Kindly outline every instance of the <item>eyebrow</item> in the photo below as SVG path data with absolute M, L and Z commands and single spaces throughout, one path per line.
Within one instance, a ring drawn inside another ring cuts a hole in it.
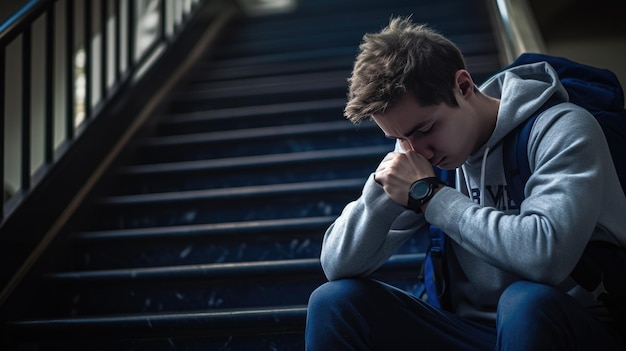
M 403 135 L 403 138 L 407 138 L 412 135 L 417 131 L 430 123 L 430 120 L 426 120 L 418 123 L 410 130 Z M 400 139 L 400 138 L 392 136 L 385 134 L 385 137 L 389 139 Z

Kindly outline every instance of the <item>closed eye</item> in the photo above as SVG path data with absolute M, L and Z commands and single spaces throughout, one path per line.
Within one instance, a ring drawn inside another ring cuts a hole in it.
M 431 122 L 416 129 L 412 131 L 411 135 L 409 136 L 414 136 L 418 134 L 422 135 L 426 135 L 432 131 L 434 127 L 435 123 L 433 123 Z
M 419 133 L 426 134 L 432 130 L 434 125 L 434 123 L 431 123 L 425 126 L 425 127 L 418 130 Z
M 409 138 L 409 137 L 413 137 L 417 134 L 427 134 L 432 131 L 433 127 L 434 127 L 435 121 L 433 118 L 430 118 L 417 124 L 407 133 L 405 133 L 404 137 Z

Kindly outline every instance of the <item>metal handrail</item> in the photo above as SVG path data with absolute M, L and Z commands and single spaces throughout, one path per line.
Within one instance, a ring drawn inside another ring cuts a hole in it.
M 526 0 L 487 0 L 488 6 L 491 10 L 501 45 L 502 53 L 501 60 L 506 64 L 510 63 L 522 53 L 527 52 L 546 53 L 545 45 L 534 16 Z
M 183 29 L 193 13 L 209 0 L 102 0 L 95 2 L 88 0 L 33 0 L 26 3 L 17 13 L 0 25 L 0 139 L 0 182 L 3 186 L 5 195 L 0 204 L 0 224 L 4 222 L 70 148 L 118 91 L 134 83 Z

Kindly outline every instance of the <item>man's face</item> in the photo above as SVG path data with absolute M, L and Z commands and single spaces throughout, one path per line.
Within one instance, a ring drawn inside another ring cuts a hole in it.
M 455 94 L 459 103 L 459 107 L 451 107 L 443 103 L 437 105 L 425 107 L 420 106 L 412 93 L 407 92 L 399 101 L 383 113 L 373 115 L 374 120 L 388 138 L 399 140 L 404 150 L 414 150 L 423 156 L 435 166 L 442 169 L 454 169 L 462 164 L 476 147 L 477 139 L 477 129 L 474 112 L 459 93 Z

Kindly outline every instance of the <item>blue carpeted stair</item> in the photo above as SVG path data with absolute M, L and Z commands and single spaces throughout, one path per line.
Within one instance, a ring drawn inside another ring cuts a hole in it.
M 392 15 L 409 15 L 438 29 L 458 44 L 465 53 L 469 68 L 478 83 L 499 68 L 497 48 L 484 1 L 451 0 L 421 1 L 302 0 L 295 13 L 242 19 L 228 26 L 221 39 L 192 70 L 127 149 L 125 159 L 129 160 L 110 172 L 107 188 L 80 211 L 81 219 L 64 241 L 73 251 L 68 270 L 45 272 L 26 314 L 8 324 L 7 334 L 16 350 L 302 350 L 307 298 L 313 289 L 325 281 L 318 259 L 323 232 L 348 202 L 358 197 L 365 180 L 393 145 L 370 121 L 356 127 L 342 117 L 346 93 L 346 83 L 362 34 L 380 30 Z M 375 276 L 407 290 L 413 290 L 428 237 L 417 234 Z

